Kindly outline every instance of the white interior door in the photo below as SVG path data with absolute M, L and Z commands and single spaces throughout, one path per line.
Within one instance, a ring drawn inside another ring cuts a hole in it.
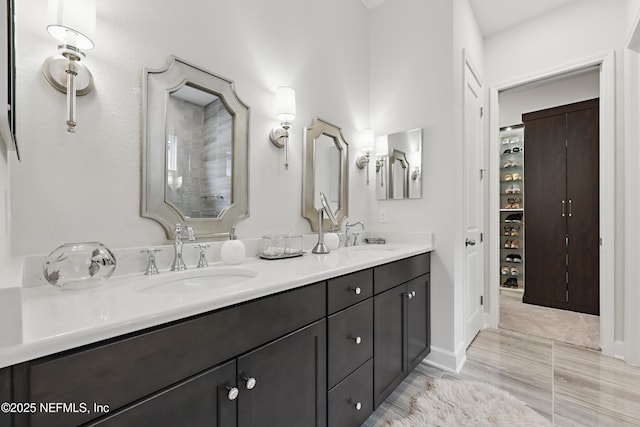
M 484 288 L 482 229 L 483 219 L 483 165 L 482 86 L 478 76 L 465 54 L 464 103 L 464 184 L 464 232 L 465 241 L 464 264 L 464 299 L 465 329 L 465 343 L 467 347 L 482 327 L 483 321 L 483 309 L 481 300 Z

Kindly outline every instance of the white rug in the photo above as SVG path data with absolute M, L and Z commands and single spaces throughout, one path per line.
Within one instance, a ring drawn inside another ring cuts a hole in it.
M 415 396 L 412 400 L 410 413 L 407 417 L 389 422 L 387 426 L 394 427 L 449 426 L 455 427 L 468 426 L 482 427 L 487 426 L 552 426 L 551 422 L 546 419 L 507 392 L 485 383 L 460 380 L 436 379 L 427 383 L 425 392 Z

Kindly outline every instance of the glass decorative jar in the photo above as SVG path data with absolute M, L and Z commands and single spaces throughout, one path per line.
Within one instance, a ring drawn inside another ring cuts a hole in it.
M 116 260 L 114 255 L 109 249 L 99 242 L 83 242 L 81 243 L 69 243 L 61 245 L 49 254 L 43 268 L 43 272 L 47 281 L 53 285 L 65 289 L 81 289 L 96 286 L 112 275 L 116 267 Z

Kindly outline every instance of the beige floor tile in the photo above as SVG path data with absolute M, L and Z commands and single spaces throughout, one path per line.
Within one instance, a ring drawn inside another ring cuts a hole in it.
M 630 366 L 623 361 L 603 355 L 599 352 L 503 329 L 484 329 L 476 338 L 467 351 L 467 360 L 460 374 L 447 373 L 422 363 L 364 424 L 368 427 L 380 427 L 385 425 L 387 420 L 403 417 L 408 412 L 411 399 L 429 378 L 453 376 L 462 379 L 487 382 L 509 392 L 559 426 L 612 426 L 640 426 L 640 368 Z

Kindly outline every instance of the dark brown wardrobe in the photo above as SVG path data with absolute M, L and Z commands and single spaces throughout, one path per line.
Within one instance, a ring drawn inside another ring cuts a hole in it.
M 599 99 L 586 101 L 526 114 L 522 116 L 525 129 L 526 150 L 524 154 L 524 185 L 527 198 L 525 217 L 527 225 L 525 247 L 526 261 L 524 302 L 599 315 Z

